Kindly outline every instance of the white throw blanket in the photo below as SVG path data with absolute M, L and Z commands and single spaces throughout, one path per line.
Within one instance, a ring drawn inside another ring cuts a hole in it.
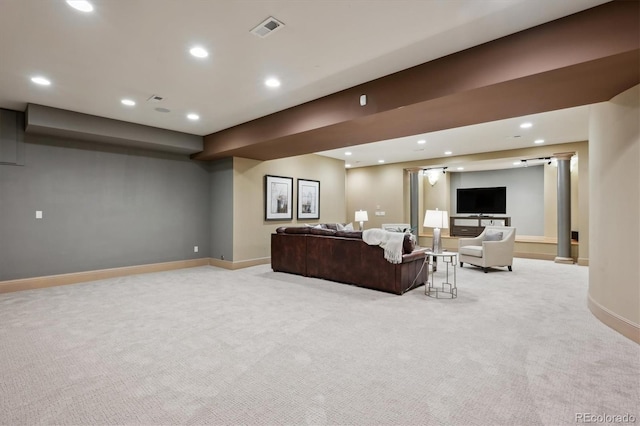
M 394 264 L 402 263 L 404 233 L 386 231 L 382 229 L 368 229 L 363 231 L 362 237 L 364 242 L 370 245 L 378 245 L 384 249 L 384 258 L 391 263 L 396 263 Z

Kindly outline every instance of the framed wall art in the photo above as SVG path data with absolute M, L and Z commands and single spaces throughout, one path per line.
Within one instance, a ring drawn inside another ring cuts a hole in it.
M 297 216 L 298 219 L 320 219 L 320 182 L 315 180 L 299 179 L 297 181 L 297 203 L 298 201 Z
M 292 214 L 293 192 L 293 178 L 277 176 L 265 175 L 265 220 L 291 220 L 293 216 Z

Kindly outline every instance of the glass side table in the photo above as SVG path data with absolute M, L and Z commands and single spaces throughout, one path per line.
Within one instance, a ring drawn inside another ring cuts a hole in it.
M 452 298 L 457 298 L 456 269 L 458 252 L 446 252 L 439 253 L 427 252 L 425 260 L 428 262 L 428 270 L 427 285 L 425 285 L 425 295 L 437 298 L 443 297 Z M 439 285 L 435 285 L 434 276 L 434 267 L 438 262 L 437 258 L 440 258 L 445 267 L 445 280 Z M 449 273 L 450 264 L 453 270 L 453 282 L 450 282 Z

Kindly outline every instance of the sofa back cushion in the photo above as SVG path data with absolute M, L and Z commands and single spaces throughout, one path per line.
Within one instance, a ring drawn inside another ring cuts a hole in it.
M 284 229 L 284 233 L 289 234 L 306 234 L 310 233 L 311 228 L 307 226 L 302 226 L 300 227 L 287 227 Z
M 332 229 L 322 228 L 317 228 L 315 227 L 310 229 L 310 233 L 314 235 L 335 236 L 335 235 L 337 231 L 336 231 Z
M 362 231 L 337 231 L 335 235 L 336 237 L 340 237 L 358 239 L 362 239 Z

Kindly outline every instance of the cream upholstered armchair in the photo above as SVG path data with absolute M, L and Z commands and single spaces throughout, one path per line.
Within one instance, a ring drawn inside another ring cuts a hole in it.
M 516 228 L 511 227 L 487 226 L 479 236 L 474 238 L 460 238 L 458 242 L 458 249 L 460 266 L 462 267 L 464 263 L 482 267 L 486 273 L 489 267 L 498 266 L 507 266 L 510 272 L 512 268 Z

